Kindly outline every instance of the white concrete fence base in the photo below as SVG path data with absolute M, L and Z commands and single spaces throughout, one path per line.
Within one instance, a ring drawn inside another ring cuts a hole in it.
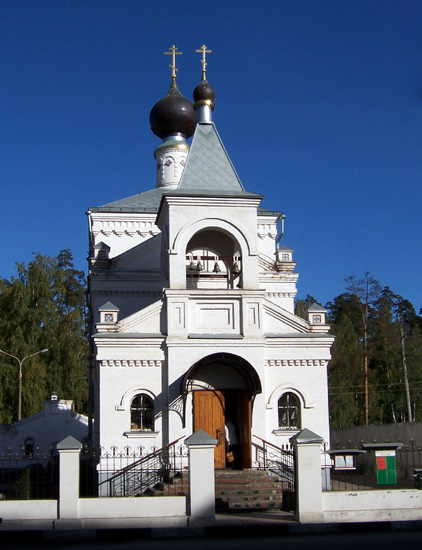
M 183 527 L 196 526 L 207 526 L 215 523 L 214 451 L 217 441 L 201 430 L 185 440 L 189 450 L 189 474 L 190 496 L 150 497 L 111 497 L 79 498 L 80 452 L 83 445 L 70 435 L 57 445 L 59 456 L 59 494 L 57 500 L 0 500 L 0 516 L 3 520 L 0 526 L 0 531 L 15 530 L 82 529 Z
M 296 475 L 296 498 L 297 502 L 296 519 L 302 523 L 336 523 L 422 520 L 422 491 L 415 489 L 393 489 L 365 491 L 323 491 L 322 486 L 321 463 L 321 447 L 323 439 L 309 430 L 305 429 L 290 439 L 295 451 Z

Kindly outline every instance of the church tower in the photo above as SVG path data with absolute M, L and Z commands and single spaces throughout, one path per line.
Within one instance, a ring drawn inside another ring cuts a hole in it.
M 261 438 L 279 447 L 288 446 L 290 438 L 304 427 L 316 432 L 329 442 L 327 369 L 333 337 L 329 335 L 323 307 L 315 306 L 306 320 L 294 315 L 297 276 L 292 248 L 279 244 L 278 224 L 284 219 L 282 212 L 261 209 L 262 195 L 244 189 L 213 122 L 215 92 L 207 80 L 206 46 L 201 47 L 202 79 L 193 92 L 194 104 L 181 95 L 176 80 L 176 49 L 172 46 L 171 84 L 168 93 L 153 106 L 150 115 L 151 130 L 163 141 L 155 150 L 156 172 L 155 188 L 88 211 L 90 250 L 89 287 L 93 320 L 92 324 L 95 446 L 106 449 L 131 447 L 158 448 L 201 428 L 219 441 L 215 451 L 215 468 L 224 468 L 226 459 L 224 429 L 227 419 L 233 423 L 239 440 L 239 468 L 253 467 L 253 445 Z

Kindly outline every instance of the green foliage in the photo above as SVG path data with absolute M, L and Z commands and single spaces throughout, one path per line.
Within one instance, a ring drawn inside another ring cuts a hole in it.
M 422 336 L 422 318 L 418 316 L 410 302 L 395 294 L 387 287 L 382 288 L 378 282 L 368 273 L 362 279 L 351 277 L 345 280 L 348 284 L 347 292 L 336 297 L 326 305 L 331 325 L 331 332 L 337 337 L 332 349 L 332 357 L 328 370 L 331 427 L 342 427 L 372 423 L 384 423 L 420 420 L 422 416 Z M 406 385 L 408 385 L 409 400 L 407 398 Z
M 72 254 L 69 250 L 62 250 L 56 258 L 35 254 L 33 260 L 26 265 L 22 263 L 16 265 L 17 275 L 9 280 L 0 278 L 0 349 L 22 359 L 40 350 L 48 348 L 48 352 L 24 360 L 22 367 L 22 418 L 43 409 L 45 401 L 54 390 L 61 399 L 74 399 L 76 410 L 86 412 L 87 400 L 86 360 L 87 348 L 85 329 L 85 298 L 86 284 L 83 272 L 74 269 Z M 0 353 L 0 422 L 9 423 L 17 420 L 18 380 L 18 361 Z
M 20 500 L 29 500 L 31 497 L 31 473 L 29 468 L 25 468 L 20 475 L 15 485 L 17 497 Z
M 360 339 L 349 316 L 344 311 L 332 327 L 332 331 L 336 338 L 332 348 L 332 360 L 329 365 L 328 375 L 329 389 L 330 418 L 332 427 L 342 427 L 350 425 L 358 425 L 364 423 L 363 410 L 363 386 L 361 372 L 361 368 L 363 355 Z

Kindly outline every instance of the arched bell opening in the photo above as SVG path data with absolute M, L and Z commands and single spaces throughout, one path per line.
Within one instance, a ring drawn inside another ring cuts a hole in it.
M 222 230 L 210 228 L 197 232 L 189 241 L 186 248 L 186 287 L 189 289 L 223 289 L 242 288 L 242 261 L 240 245 L 234 237 Z
M 255 396 L 263 391 L 258 374 L 251 364 L 242 358 L 232 354 L 220 353 L 205 357 L 192 366 L 183 378 L 181 391 L 185 401 L 189 393 L 192 395 L 193 413 L 193 433 L 200 428 L 217 440 L 217 444 L 215 448 L 215 467 L 219 469 L 227 467 L 250 468 L 252 464 L 251 449 L 252 407 Z M 235 451 L 235 464 L 228 464 L 226 460 L 228 449 Z M 231 438 L 230 444 L 226 441 Z

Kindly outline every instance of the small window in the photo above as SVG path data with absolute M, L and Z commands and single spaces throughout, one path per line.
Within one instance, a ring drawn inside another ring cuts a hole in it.
M 23 451 L 25 456 L 30 456 L 32 457 L 34 450 L 34 442 L 33 438 L 26 438 L 24 442 L 24 446 Z
M 301 424 L 300 413 L 300 403 L 298 397 L 292 393 L 284 393 L 280 398 L 278 402 L 278 407 L 279 429 L 300 429 Z
M 150 431 L 154 431 L 154 418 L 153 401 L 147 394 L 140 394 L 135 396 L 131 403 L 130 414 L 131 412 L 131 430 Z

